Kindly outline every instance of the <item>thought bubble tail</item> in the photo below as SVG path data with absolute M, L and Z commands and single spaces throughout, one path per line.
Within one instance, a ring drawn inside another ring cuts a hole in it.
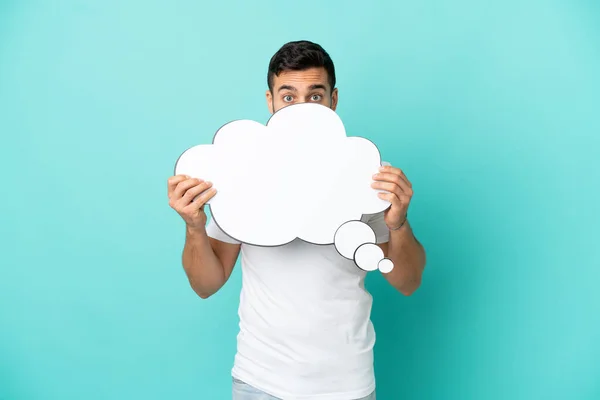
M 378 268 L 381 272 L 385 274 L 389 273 L 393 270 L 394 266 L 393 261 L 388 258 L 384 258 L 378 262 Z
M 339 254 L 348 259 L 354 259 L 355 252 L 360 245 L 364 243 L 370 243 L 375 241 L 376 237 L 375 233 L 369 225 L 359 220 L 352 220 L 344 223 L 338 228 L 334 236 L 334 244 Z
M 391 259 L 385 257 L 382 249 L 375 243 L 376 239 L 375 233 L 369 225 L 361 221 L 348 221 L 340 226 L 336 232 L 334 239 L 334 244 L 337 250 L 343 257 L 353 260 L 357 267 L 365 271 L 374 271 L 378 269 L 383 273 L 389 273 L 393 268 L 393 263 Z

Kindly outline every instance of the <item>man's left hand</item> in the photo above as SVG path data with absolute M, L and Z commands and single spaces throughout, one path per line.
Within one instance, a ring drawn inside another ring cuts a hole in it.
M 413 195 L 412 185 L 406 176 L 400 169 L 390 166 L 383 166 L 378 170 L 381 171 L 373 176 L 374 181 L 371 186 L 375 189 L 385 190 L 390 193 L 378 193 L 379 197 L 390 202 L 392 206 L 385 211 L 385 222 L 389 230 L 396 230 L 405 223 L 407 216 L 407 211 Z

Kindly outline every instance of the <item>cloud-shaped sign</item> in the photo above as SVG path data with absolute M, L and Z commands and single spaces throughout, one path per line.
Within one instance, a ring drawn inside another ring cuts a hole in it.
M 380 269 L 389 272 L 393 266 L 390 260 L 383 258 L 383 253 L 375 243 L 375 235 L 369 226 L 359 221 L 363 214 L 375 214 L 388 208 L 390 203 L 378 197 L 376 190 L 371 187 L 372 177 L 381 165 L 380 150 L 370 141 L 360 137 L 348 137 L 341 119 L 332 109 L 321 105 L 305 103 L 285 107 L 273 114 L 266 126 L 252 120 L 236 120 L 221 127 L 214 136 L 213 144 L 195 146 L 185 151 L 177 160 L 175 172 L 212 182 L 218 193 L 208 202 L 214 222 L 228 235 L 240 242 L 260 246 L 278 246 L 286 244 L 297 238 L 316 244 L 334 244 L 341 255 L 354 260 L 358 266 L 366 270 Z

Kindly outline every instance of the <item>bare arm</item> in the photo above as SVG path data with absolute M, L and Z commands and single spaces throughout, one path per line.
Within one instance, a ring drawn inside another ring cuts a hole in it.
M 182 257 L 182 263 L 191 287 L 202 298 L 208 298 L 219 290 L 226 282 L 231 274 L 240 251 L 240 245 L 226 243 L 210 238 L 207 234 L 205 227 L 207 219 L 204 209 L 204 204 L 217 193 L 210 182 L 208 182 L 179 175 L 169 178 L 168 185 L 169 205 L 177 211 L 186 223 L 186 237 Z
M 390 258 L 394 264 L 392 271 L 384 275 L 388 282 L 404 295 L 408 296 L 415 292 L 419 287 L 421 283 L 422 275 L 426 262 L 426 255 L 423 247 L 414 236 L 411 228 L 408 222 L 401 228 L 394 231 L 390 231 L 390 239 L 388 243 L 384 243 L 379 245 L 382 249 L 386 257 Z
M 240 244 L 231 244 L 219 241 L 208 236 L 205 229 L 195 230 L 186 227 L 186 238 L 182 258 L 182 263 L 190 284 L 193 289 L 201 298 L 205 299 L 217 292 L 228 280 L 232 272 L 240 250 Z
M 426 256 L 424 248 L 415 237 L 407 218 L 407 211 L 413 195 L 412 184 L 400 169 L 389 166 L 381 167 L 379 173 L 374 176 L 373 188 L 387 191 L 389 193 L 380 193 L 378 197 L 390 201 L 391 206 L 385 213 L 385 222 L 390 232 L 390 238 L 388 243 L 379 244 L 386 257 L 392 260 L 394 264 L 392 271 L 384 275 L 389 283 L 404 295 L 410 295 L 418 289 L 421 283 L 422 275 L 426 262 Z

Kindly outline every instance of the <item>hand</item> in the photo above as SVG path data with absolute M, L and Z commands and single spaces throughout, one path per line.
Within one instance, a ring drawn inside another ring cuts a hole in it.
M 168 179 L 168 190 L 169 204 L 184 220 L 189 229 L 197 230 L 205 227 L 207 219 L 204 209 L 204 205 L 216 194 L 216 190 L 212 187 L 212 183 L 193 178 L 183 175 L 177 175 Z
M 391 193 L 378 193 L 379 197 L 390 202 L 392 206 L 387 209 L 384 216 L 387 227 L 391 230 L 395 230 L 405 223 L 407 216 L 407 211 L 413 194 L 412 185 L 405 175 L 400 169 L 390 166 L 384 166 L 379 169 L 380 172 L 374 175 L 373 178 L 375 181 L 371 186 L 376 189 L 384 190 Z

